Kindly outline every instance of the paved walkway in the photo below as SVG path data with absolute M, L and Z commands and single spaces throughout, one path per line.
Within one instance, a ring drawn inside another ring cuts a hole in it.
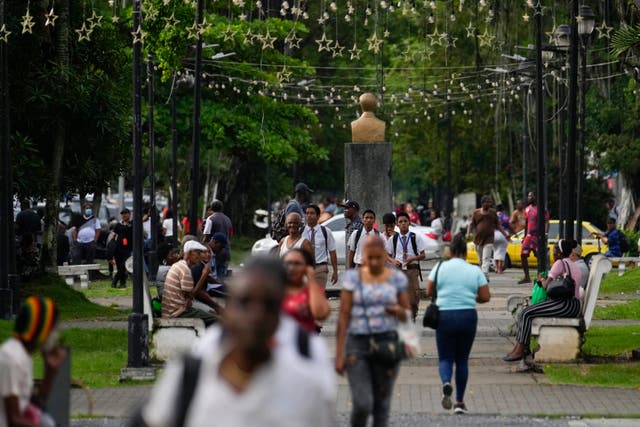
M 609 416 L 640 417 L 640 390 L 632 389 L 588 387 L 584 386 L 552 385 L 544 374 L 515 373 L 515 365 L 502 362 L 500 358 L 513 347 L 513 339 L 507 331 L 513 319 L 505 310 L 506 298 L 510 294 L 528 293 L 528 287 L 513 285 L 519 277 L 519 271 L 501 275 L 491 275 L 492 302 L 479 307 L 479 327 L 470 362 L 470 377 L 465 400 L 471 413 L 484 415 L 519 416 L 537 416 L 542 415 L 561 416 Z M 414 416 L 417 424 L 410 422 L 395 425 L 418 425 L 446 414 L 440 405 L 441 391 L 437 368 L 437 355 L 433 330 L 421 330 L 422 356 L 402 365 L 394 391 L 392 411 L 397 417 Z M 91 398 L 81 389 L 72 390 L 72 414 L 99 417 L 128 417 L 148 396 L 152 386 L 125 386 L 114 388 L 91 390 Z M 351 405 L 349 389 L 345 379 L 339 378 L 338 400 L 337 409 L 341 424 L 346 421 Z M 337 313 L 333 313 L 321 332 L 331 350 L 335 349 L 335 333 Z M 126 322 L 66 322 L 65 327 L 126 327 Z M 607 425 L 589 423 L 577 424 L 566 421 L 557 425 Z M 337 312 L 338 301 L 329 301 L 333 312 Z M 472 425 L 488 425 L 491 418 L 481 418 L 485 421 Z M 595 322 L 595 324 L 618 324 L 622 322 Z M 628 425 L 623 422 L 615 425 Z

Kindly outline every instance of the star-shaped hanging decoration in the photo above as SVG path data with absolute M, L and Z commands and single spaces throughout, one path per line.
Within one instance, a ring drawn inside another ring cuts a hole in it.
M 601 25 L 595 28 L 598 32 L 598 39 L 604 38 L 609 39 L 610 39 L 611 35 L 611 31 L 613 31 L 613 27 L 611 27 L 607 26 L 606 22 L 603 21 Z
M 23 15 L 21 20 L 22 30 L 22 34 L 28 33 L 32 34 L 32 29 L 35 24 L 33 21 L 33 17 L 30 14 L 29 8 L 28 7 L 24 16 Z
M 556 35 L 555 37 L 555 35 L 557 27 L 554 25 L 550 32 L 545 32 L 549 39 L 548 43 L 549 45 L 553 45 L 555 42 Z
M 164 29 L 167 30 L 171 30 L 175 29 L 176 25 L 181 22 L 181 21 L 176 18 L 175 16 L 175 12 L 171 12 L 173 13 L 168 17 L 166 18 L 162 18 L 164 19 L 166 23 Z
M 330 51 L 330 47 L 333 41 L 329 39 L 327 39 L 325 31 L 324 33 L 323 31 L 321 39 L 318 39 L 314 41 L 318 44 L 318 52 L 326 51 L 328 52 Z
M 199 27 L 198 31 L 200 35 L 202 35 L 206 33 L 211 27 L 211 24 L 207 22 L 206 16 L 203 20 L 202 24 L 199 25 Z
M 227 26 L 227 27 L 223 33 L 223 39 L 225 42 L 228 41 L 233 41 L 235 38 L 236 33 L 237 35 L 237 30 L 233 30 L 230 25 L 229 23 Z
M 276 77 L 277 77 L 279 82 L 282 83 L 289 82 L 291 78 L 292 74 L 285 65 L 281 71 L 276 73 Z
M 439 34 L 440 41 L 440 44 L 444 47 L 448 47 L 448 38 L 449 36 L 447 32 L 446 31 Z
M 102 26 L 102 22 L 103 16 L 99 15 L 96 14 L 95 10 L 94 10 L 91 17 L 87 19 L 89 23 L 92 30 L 96 27 L 100 27 Z
M 383 39 L 379 39 L 376 32 L 375 32 L 367 39 L 368 45 L 368 50 L 372 51 L 376 54 L 380 53 L 380 47 L 383 43 Z
M 453 36 L 454 35 L 448 35 L 447 41 L 446 42 L 448 47 L 456 48 L 456 43 L 458 40 L 458 38 Z
M 522 15 L 522 18 L 524 22 L 529 22 L 530 16 L 529 17 L 528 13 L 524 13 L 526 14 Z
M 187 30 L 187 38 L 190 39 L 198 40 L 200 33 L 200 28 L 198 24 L 194 22 L 194 24 L 193 25 L 186 28 Z
M 298 37 L 295 31 L 290 32 L 285 38 L 285 42 L 290 49 L 294 48 L 299 49 L 302 38 Z
M 264 50 L 268 48 L 274 49 L 274 42 L 278 39 L 275 37 L 271 36 L 270 31 L 268 28 L 267 31 L 263 36 L 261 36 L 260 40 L 262 43 L 262 49 Z
M 114 14 L 111 18 L 111 22 L 114 23 L 118 23 L 120 19 L 119 16 L 115 15 Z
M 330 49 L 332 52 L 332 58 L 341 57 L 343 56 L 343 52 L 345 48 L 345 47 L 340 45 L 338 40 L 336 40 L 334 44 Z
M 163 4 L 164 6 L 168 6 L 170 4 L 171 0 L 163 0 Z
M 53 27 L 55 26 L 55 22 L 58 18 L 58 15 L 55 15 L 53 4 L 50 10 L 47 14 L 45 14 L 46 21 L 45 22 L 45 26 L 49 26 Z
M 8 38 L 11 33 L 13 32 L 7 31 L 6 26 L 6 24 L 3 24 L 1 28 L 0 26 L 0 40 L 1 40 L 6 43 L 8 43 Z
M 244 35 L 244 38 L 243 43 L 249 45 L 253 45 L 255 37 L 256 37 L 250 27 Z
M 360 59 L 360 55 L 362 50 L 358 48 L 356 43 L 354 43 L 353 47 L 348 51 L 350 55 L 350 59 L 352 60 L 356 59 Z
M 145 34 L 142 30 L 142 26 L 141 28 L 140 24 L 135 32 L 130 32 L 133 37 L 133 42 L 132 42 L 134 45 L 138 43 L 144 44 L 144 40 Z
M 428 38 L 431 46 L 440 45 L 442 45 L 442 40 L 440 36 L 440 34 L 437 28 L 438 27 L 434 28 L 434 29 L 433 33 L 427 35 L 426 38 Z
M 84 40 L 89 41 L 90 41 L 90 36 L 92 32 L 92 31 L 91 27 L 87 27 L 86 22 L 85 20 L 82 25 L 80 29 L 76 29 L 75 31 L 78 35 L 78 40 L 79 42 Z
M 390 31 L 389 33 L 388 29 L 385 29 L 384 33 L 383 34 L 383 38 L 385 38 L 385 39 L 389 37 L 390 35 Z
M 577 23 L 581 23 L 584 19 L 581 15 L 577 15 L 579 16 L 576 16 L 576 21 Z
M 413 52 L 412 51 L 408 46 L 407 49 L 402 52 L 401 54 L 404 60 L 404 62 L 411 63 L 409 62 L 413 62 L 414 56 Z
M 475 37 L 476 33 L 476 28 L 471 21 L 470 21 L 468 25 L 465 27 L 466 31 L 466 36 L 467 38 L 471 38 Z
M 321 14 L 317 20 L 318 24 L 320 25 L 324 25 L 328 18 L 327 17 L 326 19 L 324 14 Z
M 248 20 L 247 19 L 247 16 L 244 12 L 242 13 L 238 16 L 239 20 L 244 21 Z
M 430 61 L 431 57 L 435 52 L 435 50 L 430 47 L 425 46 L 419 53 L 420 56 L 422 61 Z
M 483 34 L 479 36 L 479 42 L 480 46 L 491 46 L 492 43 L 495 38 L 496 37 L 488 32 L 488 28 L 485 28 Z

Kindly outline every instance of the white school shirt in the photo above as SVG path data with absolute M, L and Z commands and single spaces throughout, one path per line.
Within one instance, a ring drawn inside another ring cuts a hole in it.
M 31 394 L 33 383 L 33 365 L 32 358 L 26 350 L 23 344 L 17 338 L 10 338 L 0 346 L 0 427 L 6 427 L 8 426 L 4 401 L 6 397 L 13 396 L 18 397 L 19 411 L 23 413 L 30 401 Z
M 397 244 L 394 253 L 393 242 L 394 238 L 391 238 L 387 241 L 386 246 L 387 253 L 388 253 L 395 259 L 402 263 L 404 262 L 403 257 L 404 252 L 402 240 L 402 236 L 399 232 L 398 235 Z M 426 244 L 424 240 L 420 234 L 412 233 L 415 234 L 416 245 L 418 250 L 418 254 L 414 253 L 413 247 L 410 236 L 411 232 L 410 231 L 406 233 L 407 257 L 413 257 L 426 250 Z
M 329 253 L 336 250 L 335 239 L 331 230 L 326 227 L 324 227 L 327 234 L 327 241 L 325 246 L 325 239 L 320 225 L 317 223 L 315 227 L 305 226 L 302 236 L 310 242 L 314 242 L 314 252 L 316 265 L 329 262 Z M 315 231 L 314 239 L 312 239 L 312 235 Z
M 95 231 L 101 229 L 101 225 L 100 220 L 96 217 L 95 217 L 89 221 L 95 221 L 93 226 L 88 225 L 86 226 L 82 226 L 78 228 L 77 241 L 83 243 L 92 243 L 95 239 Z
M 353 260 L 354 264 L 362 264 L 363 248 L 365 240 L 368 236 L 379 235 L 374 228 L 368 233 L 363 226 L 362 232 L 356 246 L 355 242 L 358 231 L 354 230 L 349 239 L 348 245 L 349 251 L 355 250 L 354 256 Z

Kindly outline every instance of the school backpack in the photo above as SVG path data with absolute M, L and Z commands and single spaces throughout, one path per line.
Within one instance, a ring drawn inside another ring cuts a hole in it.
M 628 237 L 623 232 L 619 231 L 618 231 L 620 238 L 620 243 L 621 253 L 623 254 L 630 251 L 630 243 Z

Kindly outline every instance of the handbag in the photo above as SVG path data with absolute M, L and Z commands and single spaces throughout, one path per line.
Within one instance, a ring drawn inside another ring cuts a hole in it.
M 439 308 L 435 302 L 437 297 L 437 280 L 438 274 L 440 267 L 443 262 L 441 262 L 437 265 L 435 273 L 433 293 L 431 298 L 431 302 L 425 311 L 423 319 L 423 327 L 428 327 L 433 329 L 437 329 L 439 318 Z
M 363 313 L 366 319 L 367 328 L 369 332 L 369 348 L 368 359 L 376 363 L 389 366 L 394 365 L 406 357 L 404 347 L 399 341 L 397 331 L 391 331 L 375 334 L 371 333 L 368 317 L 366 313 L 366 306 L 361 277 L 361 272 L 358 270 L 358 280 L 357 284 L 359 288 L 362 298 Z
M 538 303 L 543 302 L 547 299 L 547 292 L 546 290 L 537 279 L 534 282 L 534 284 L 530 301 L 530 304 L 533 305 Z
M 408 320 L 410 315 L 408 311 L 406 322 L 399 321 L 398 326 L 398 338 L 400 343 L 403 348 L 405 358 L 410 359 L 414 358 L 421 353 L 420 337 L 414 323 Z
M 571 275 L 570 269 L 566 265 L 564 260 L 562 260 L 564 275 L 552 280 L 547 286 L 546 292 L 548 297 L 554 300 L 570 299 L 574 297 L 575 293 L 575 282 Z

